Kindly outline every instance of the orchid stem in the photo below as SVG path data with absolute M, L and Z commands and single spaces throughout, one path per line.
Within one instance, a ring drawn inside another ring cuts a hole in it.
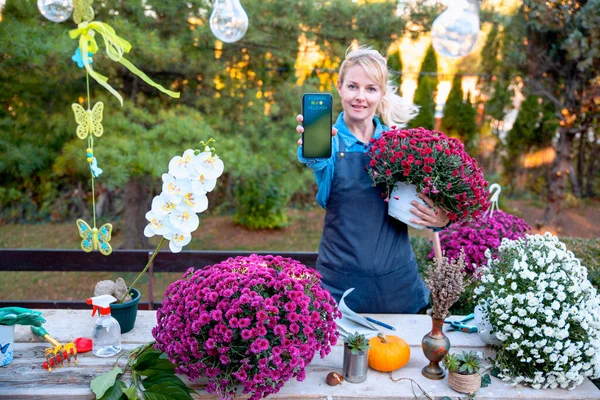
M 165 240 L 165 239 L 163 236 L 160 242 L 152 255 L 148 261 L 148 262 L 142 272 L 141 272 L 130 286 L 128 290 L 120 300 L 118 304 L 122 304 L 125 298 L 134 287 L 135 285 L 141 278 L 148 269 L 152 263 L 155 257 L 158 253 Z

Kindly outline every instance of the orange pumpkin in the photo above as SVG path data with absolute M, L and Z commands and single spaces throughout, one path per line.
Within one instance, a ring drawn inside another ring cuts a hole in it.
M 385 372 L 393 371 L 406 365 L 410 357 L 410 348 L 406 342 L 401 338 L 393 335 L 384 335 L 380 333 L 377 337 L 372 338 L 369 342 L 368 366 L 378 371 Z

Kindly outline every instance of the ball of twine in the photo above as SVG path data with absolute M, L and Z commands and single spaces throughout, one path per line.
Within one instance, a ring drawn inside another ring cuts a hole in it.
M 481 388 L 481 377 L 478 373 L 466 375 L 460 374 L 452 371 L 449 375 L 448 381 L 451 388 L 458 392 L 468 394 L 474 393 Z

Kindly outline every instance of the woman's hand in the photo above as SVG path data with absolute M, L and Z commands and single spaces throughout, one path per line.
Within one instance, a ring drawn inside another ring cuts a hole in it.
M 302 125 L 303 119 L 303 115 L 299 114 L 296 118 L 299 124 L 296 128 L 296 131 L 300 134 L 302 134 L 304 130 Z M 334 127 L 332 127 L 332 134 L 331 132 L 332 137 L 337 135 L 338 129 Z M 302 145 L 302 138 L 301 138 L 297 140 L 298 145 Z
M 410 211 L 419 219 L 415 218 L 411 219 L 411 222 L 420 225 L 427 227 L 444 227 L 448 224 L 449 220 L 447 212 L 439 207 L 435 206 L 432 200 L 424 194 L 420 193 L 417 195 L 428 205 L 424 205 L 417 201 L 412 201 L 411 204 L 417 208 L 411 208 Z

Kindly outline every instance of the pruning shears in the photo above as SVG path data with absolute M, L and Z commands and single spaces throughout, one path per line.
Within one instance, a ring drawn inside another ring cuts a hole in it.
M 478 331 L 477 326 L 467 325 L 466 322 L 474 319 L 474 313 L 472 313 L 459 320 L 445 321 L 443 322 L 447 324 L 451 324 L 447 331 L 460 331 L 468 333 L 477 333 Z

